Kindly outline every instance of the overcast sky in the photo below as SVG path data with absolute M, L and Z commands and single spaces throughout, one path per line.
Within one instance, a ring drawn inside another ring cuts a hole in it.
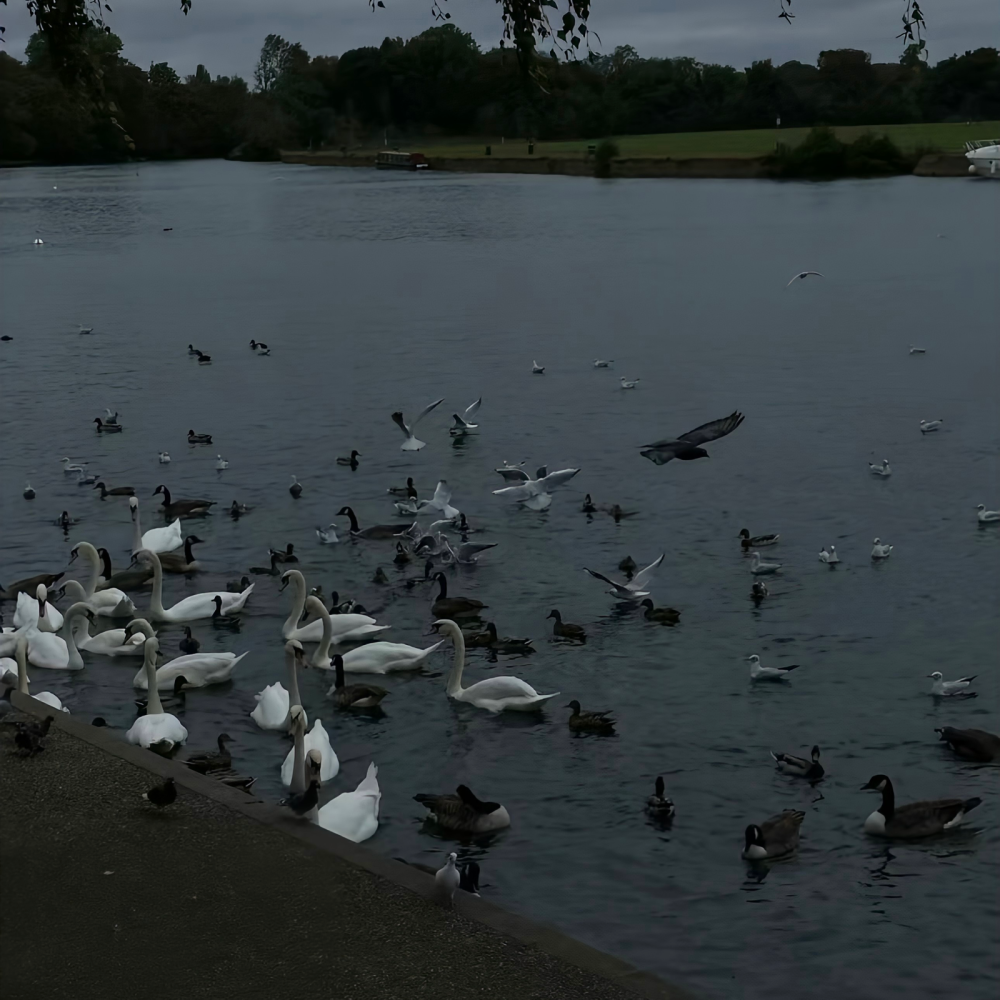
M 642 56 L 692 56 L 704 62 L 720 62 L 743 68 L 756 59 L 771 58 L 776 64 L 793 58 L 813 64 L 820 49 L 850 47 L 871 51 L 874 61 L 896 61 L 901 50 L 897 35 L 905 0 L 793 0 L 794 21 L 790 25 L 777 18 L 780 0 L 594 0 L 590 27 L 600 35 L 604 53 L 621 44 L 632 44 Z M 249 80 L 263 39 L 270 32 L 301 43 L 311 55 L 334 55 L 359 46 L 380 44 L 385 36 L 410 37 L 434 25 L 430 15 L 431 0 L 384 0 L 385 9 L 370 10 L 365 0 L 195 0 L 191 15 L 182 15 L 179 0 L 110 0 L 114 13 L 107 15 L 113 30 L 123 38 L 125 56 L 145 69 L 152 62 L 169 62 L 183 77 L 202 62 L 213 75 L 239 75 Z M 996 0 L 924 0 L 932 62 L 972 48 L 1000 45 L 1000 3 Z M 455 25 L 472 34 L 483 48 L 492 48 L 500 39 L 499 8 L 495 0 L 446 0 Z M 5 51 L 20 58 L 32 26 L 23 0 L 10 0 L 0 11 L 0 23 L 7 26 Z

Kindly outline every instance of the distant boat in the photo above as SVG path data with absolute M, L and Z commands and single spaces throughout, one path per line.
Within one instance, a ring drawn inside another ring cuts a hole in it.
M 966 157 L 969 161 L 968 171 L 971 174 L 1000 180 L 1000 139 L 966 141 Z
M 381 151 L 377 153 L 376 162 L 376 168 L 382 169 L 422 170 L 430 167 L 423 153 L 416 152 L 412 153 L 396 151 Z

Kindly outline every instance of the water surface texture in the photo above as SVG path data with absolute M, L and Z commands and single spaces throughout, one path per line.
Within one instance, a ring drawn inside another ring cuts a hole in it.
M 444 477 L 482 538 L 500 543 L 476 568 L 449 572 L 452 592 L 485 600 L 501 634 L 535 638 L 531 658 L 470 656 L 465 683 L 507 670 L 558 696 L 541 717 L 494 716 L 444 697 L 444 653 L 425 676 L 370 678 L 392 690 L 380 719 L 337 714 L 324 694 L 332 678 L 312 669 L 301 681 L 309 719 L 323 718 L 342 764 L 323 797 L 354 787 L 375 759 L 384 798 L 372 850 L 437 866 L 454 844 L 426 825 L 413 793 L 453 790 L 460 781 L 511 810 L 511 830 L 455 849 L 481 862 L 486 896 L 713 997 L 765 998 L 778 988 L 799 997 L 995 996 L 999 802 L 996 769 L 959 763 L 936 743 L 936 725 L 996 730 L 1000 525 L 979 528 L 974 505 L 1000 506 L 996 251 L 999 184 L 907 178 L 817 185 L 443 175 L 195 162 L 0 172 L 0 254 L 3 330 L 15 340 L 0 344 L 2 487 L 1 582 L 64 568 L 72 543 L 88 539 L 127 565 L 131 535 L 126 502 L 76 487 L 58 463 L 66 455 L 139 494 L 146 527 L 156 523 L 153 488 L 255 505 L 249 517 L 185 522 L 205 540 L 198 577 L 167 576 L 164 602 L 216 587 L 267 561 L 267 547 L 295 543 L 308 583 L 358 598 L 401 642 L 430 643 L 430 595 L 400 587 L 390 542 L 318 544 L 313 531 L 349 503 L 365 524 L 394 519 L 386 489 L 412 475 L 424 496 Z M 182 717 L 196 749 L 228 730 L 237 769 L 258 776 L 257 793 L 276 801 L 286 740 L 252 725 L 253 693 L 283 676 L 281 626 L 289 606 L 275 579 L 259 576 L 239 635 L 194 624 L 205 648 L 250 650 L 230 685 L 189 693 Z M 899 800 L 980 795 L 984 801 L 956 836 L 892 846 L 867 839 L 860 825 L 878 801 L 858 788 L 878 771 L 893 777 Z M 83 673 L 33 671 L 81 717 L 131 724 L 137 662 L 88 657 Z M 665 551 L 652 596 L 683 613 L 673 630 L 620 611 L 584 566 L 610 574 L 627 553 L 643 566 Z M 583 470 L 541 515 L 494 498 L 501 459 Z M 807 811 L 796 859 L 756 871 L 740 860 L 744 827 L 789 807 Z M 737 410 L 747 420 L 699 462 L 652 466 L 636 447 Z M 740 528 L 782 534 L 768 555 L 784 564 L 759 610 L 749 598 L 751 574 L 736 537 Z M 805 753 L 819 743 L 829 777 L 816 789 L 774 772 L 769 749 Z M 574 697 L 619 719 L 616 738 L 572 737 L 563 706 Z M 978 700 L 933 703 L 926 674 L 939 668 L 948 677 L 977 673 Z M 447 401 L 419 427 L 426 449 L 405 455 L 390 411 L 415 412 L 442 395 Z M 750 686 L 746 657 L 755 651 L 769 664 L 802 664 L 787 686 Z M 652 826 L 642 807 L 660 773 L 678 807 L 672 828 Z M 553 644 L 545 616 L 553 607 L 589 631 L 585 647 Z M 454 445 L 448 415 L 483 396 L 479 435 Z M 583 493 L 639 513 L 620 522 L 579 512 Z M 125 433 L 100 437 L 91 421 L 107 407 L 120 411 Z M 885 564 L 868 558 L 875 535 L 896 546 Z M 66 536 L 51 523 L 64 508 L 84 520 Z M 867 461 L 888 458 L 895 473 L 885 482 L 869 475 Z M 189 447 L 187 429 L 213 433 L 213 447 Z M 831 570 L 816 555 L 832 542 L 844 561 Z M 163 652 L 175 656 L 179 627 L 161 629 Z M 354 447 L 363 454 L 358 471 L 333 464 Z M 940 416 L 944 430 L 921 437 L 917 421 Z M 215 359 L 202 368 L 186 355 L 189 341 Z M 793 274 L 808 267 L 826 275 L 784 287 Z M 298 502 L 286 490 L 294 473 L 305 486 Z M 250 351 L 251 337 L 271 345 L 270 358 Z M 621 376 L 642 378 L 634 392 L 617 388 Z M 371 582 L 382 565 L 393 584 Z

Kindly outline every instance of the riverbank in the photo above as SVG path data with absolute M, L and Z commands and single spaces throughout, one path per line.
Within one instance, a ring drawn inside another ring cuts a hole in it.
M 159 1000 L 223 1000 L 268 994 L 343 1000 L 407 997 L 464 1000 L 471 997 L 621 1000 L 690 1000 L 690 994 L 566 936 L 463 893 L 450 910 L 435 901 L 432 877 L 292 817 L 288 812 L 121 741 L 116 735 L 58 713 L 42 753 L 27 759 L 13 753 L 9 715 L 0 729 L 0 864 L 5 875 L 0 886 L 0 956 L 6 1000 L 26 1000 L 40 995 L 77 1000 L 108 1000 L 126 992 L 148 992 Z M 144 804 L 140 793 L 167 776 L 175 777 L 179 799 L 162 812 Z M 17 706 L 41 714 L 47 707 L 14 693 Z

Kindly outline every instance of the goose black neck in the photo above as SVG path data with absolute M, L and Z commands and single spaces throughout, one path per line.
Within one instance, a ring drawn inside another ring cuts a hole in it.
M 447 598 L 447 583 L 446 578 L 443 573 L 438 573 L 435 578 L 439 584 L 440 590 L 438 597 L 439 600 Z
M 157 490 L 162 494 L 161 503 L 163 507 L 168 507 L 171 503 L 171 496 L 170 492 L 166 486 L 162 485 Z
M 345 507 L 344 512 L 349 518 L 351 525 L 351 532 L 356 533 L 360 530 L 358 521 L 352 507 Z
M 887 777 L 882 792 L 882 803 L 878 810 L 885 817 L 886 821 L 891 820 L 894 814 L 894 790 L 891 782 Z
M 339 690 L 345 686 L 345 682 L 343 660 L 343 656 L 337 655 L 333 658 L 333 662 L 335 670 L 335 688 Z

